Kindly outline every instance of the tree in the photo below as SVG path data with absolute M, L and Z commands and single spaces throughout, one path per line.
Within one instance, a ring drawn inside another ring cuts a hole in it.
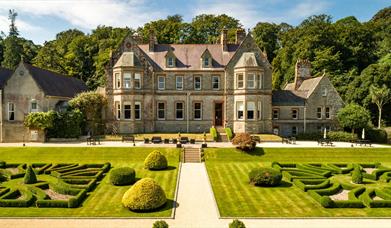
M 11 9 L 10 8 L 9 13 L 8 19 L 10 20 L 9 31 L 9 36 L 18 36 L 19 34 L 19 32 L 15 24 L 16 17 L 18 16 L 17 12 L 15 10 Z
M 264 22 L 260 22 L 253 28 L 252 33 L 253 36 L 256 42 L 259 47 L 267 52 L 269 62 L 272 62 L 277 53 L 277 52 L 280 47 L 279 40 L 278 42 L 278 37 L 280 30 L 280 26 L 276 24 L 272 23 Z
M 387 103 L 391 98 L 390 94 L 390 90 L 384 83 L 382 87 L 377 87 L 373 85 L 371 86 L 370 91 L 370 95 L 372 99 L 372 102 L 376 104 L 378 109 L 378 126 L 379 130 L 381 127 L 381 123 L 382 109 L 385 103 Z
M 49 128 L 53 127 L 53 122 L 55 117 L 55 113 L 54 111 L 51 111 L 47 112 L 32 112 L 30 113 L 25 117 L 24 126 L 29 128 L 31 129 L 40 130 L 44 130 L 44 131 Z
M 365 108 L 357 104 L 353 103 L 347 105 L 343 108 L 338 111 L 337 116 L 339 123 L 343 128 L 347 128 L 351 129 L 354 134 L 354 129 L 358 129 L 367 127 L 370 120 L 370 115 L 369 111 L 365 109 Z

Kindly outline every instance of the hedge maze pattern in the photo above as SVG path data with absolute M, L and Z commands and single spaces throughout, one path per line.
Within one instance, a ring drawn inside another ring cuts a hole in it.
M 325 208 L 361 208 L 368 207 L 372 208 L 387 207 L 391 207 L 391 169 L 380 164 L 358 164 L 362 173 L 364 178 L 371 185 L 363 184 L 355 184 L 351 182 L 351 175 L 355 164 L 333 164 L 329 163 L 325 164 L 316 163 L 308 164 L 284 163 L 273 162 L 272 167 L 281 171 L 284 178 L 290 181 L 300 189 L 308 194 Z M 339 181 L 337 177 L 341 177 L 348 181 Z M 345 197 L 335 197 L 343 193 Z
M 99 182 L 109 170 L 111 166 L 110 163 L 100 164 L 54 164 L 36 163 L 31 165 L 38 178 L 38 182 L 34 184 L 23 184 L 23 178 L 27 168 L 27 164 L 7 164 L 4 162 L 0 162 L 0 207 L 28 207 L 32 206 L 39 207 L 68 208 L 74 208 L 79 207 L 82 203 L 100 182 Z

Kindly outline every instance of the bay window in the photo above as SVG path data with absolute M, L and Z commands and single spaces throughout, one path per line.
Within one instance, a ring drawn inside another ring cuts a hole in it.
M 247 102 L 247 119 L 251 120 L 255 119 L 255 102 Z
M 237 74 L 237 89 L 243 89 L 244 87 L 244 76 L 241 72 L 240 74 Z
M 136 89 L 140 89 L 141 87 L 141 74 L 139 73 L 135 73 L 134 76 L 134 88 Z
M 248 73 L 247 76 L 247 88 L 250 88 L 251 89 L 255 88 L 255 74 L 253 73 Z
M 243 120 L 244 118 L 244 103 L 243 101 L 239 101 L 237 102 L 236 103 L 237 115 L 237 119 L 239 120 Z
M 124 74 L 124 88 L 128 89 L 131 88 L 131 73 L 127 72 L 125 73 Z

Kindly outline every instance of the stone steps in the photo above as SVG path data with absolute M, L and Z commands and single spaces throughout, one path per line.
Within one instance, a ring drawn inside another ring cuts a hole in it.
M 184 155 L 183 162 L 186 163 L 197 163 L 201 162 L 200 159 L 200 149 L 198 148 L 186 148 L 185 146 L 184 151 Z

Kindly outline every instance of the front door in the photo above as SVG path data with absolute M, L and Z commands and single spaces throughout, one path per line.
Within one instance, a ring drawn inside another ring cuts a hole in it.
M 222 126 L 223 124 L 223 103 L 215 103 L 215 108 L 214 125 L 217 126 Z

